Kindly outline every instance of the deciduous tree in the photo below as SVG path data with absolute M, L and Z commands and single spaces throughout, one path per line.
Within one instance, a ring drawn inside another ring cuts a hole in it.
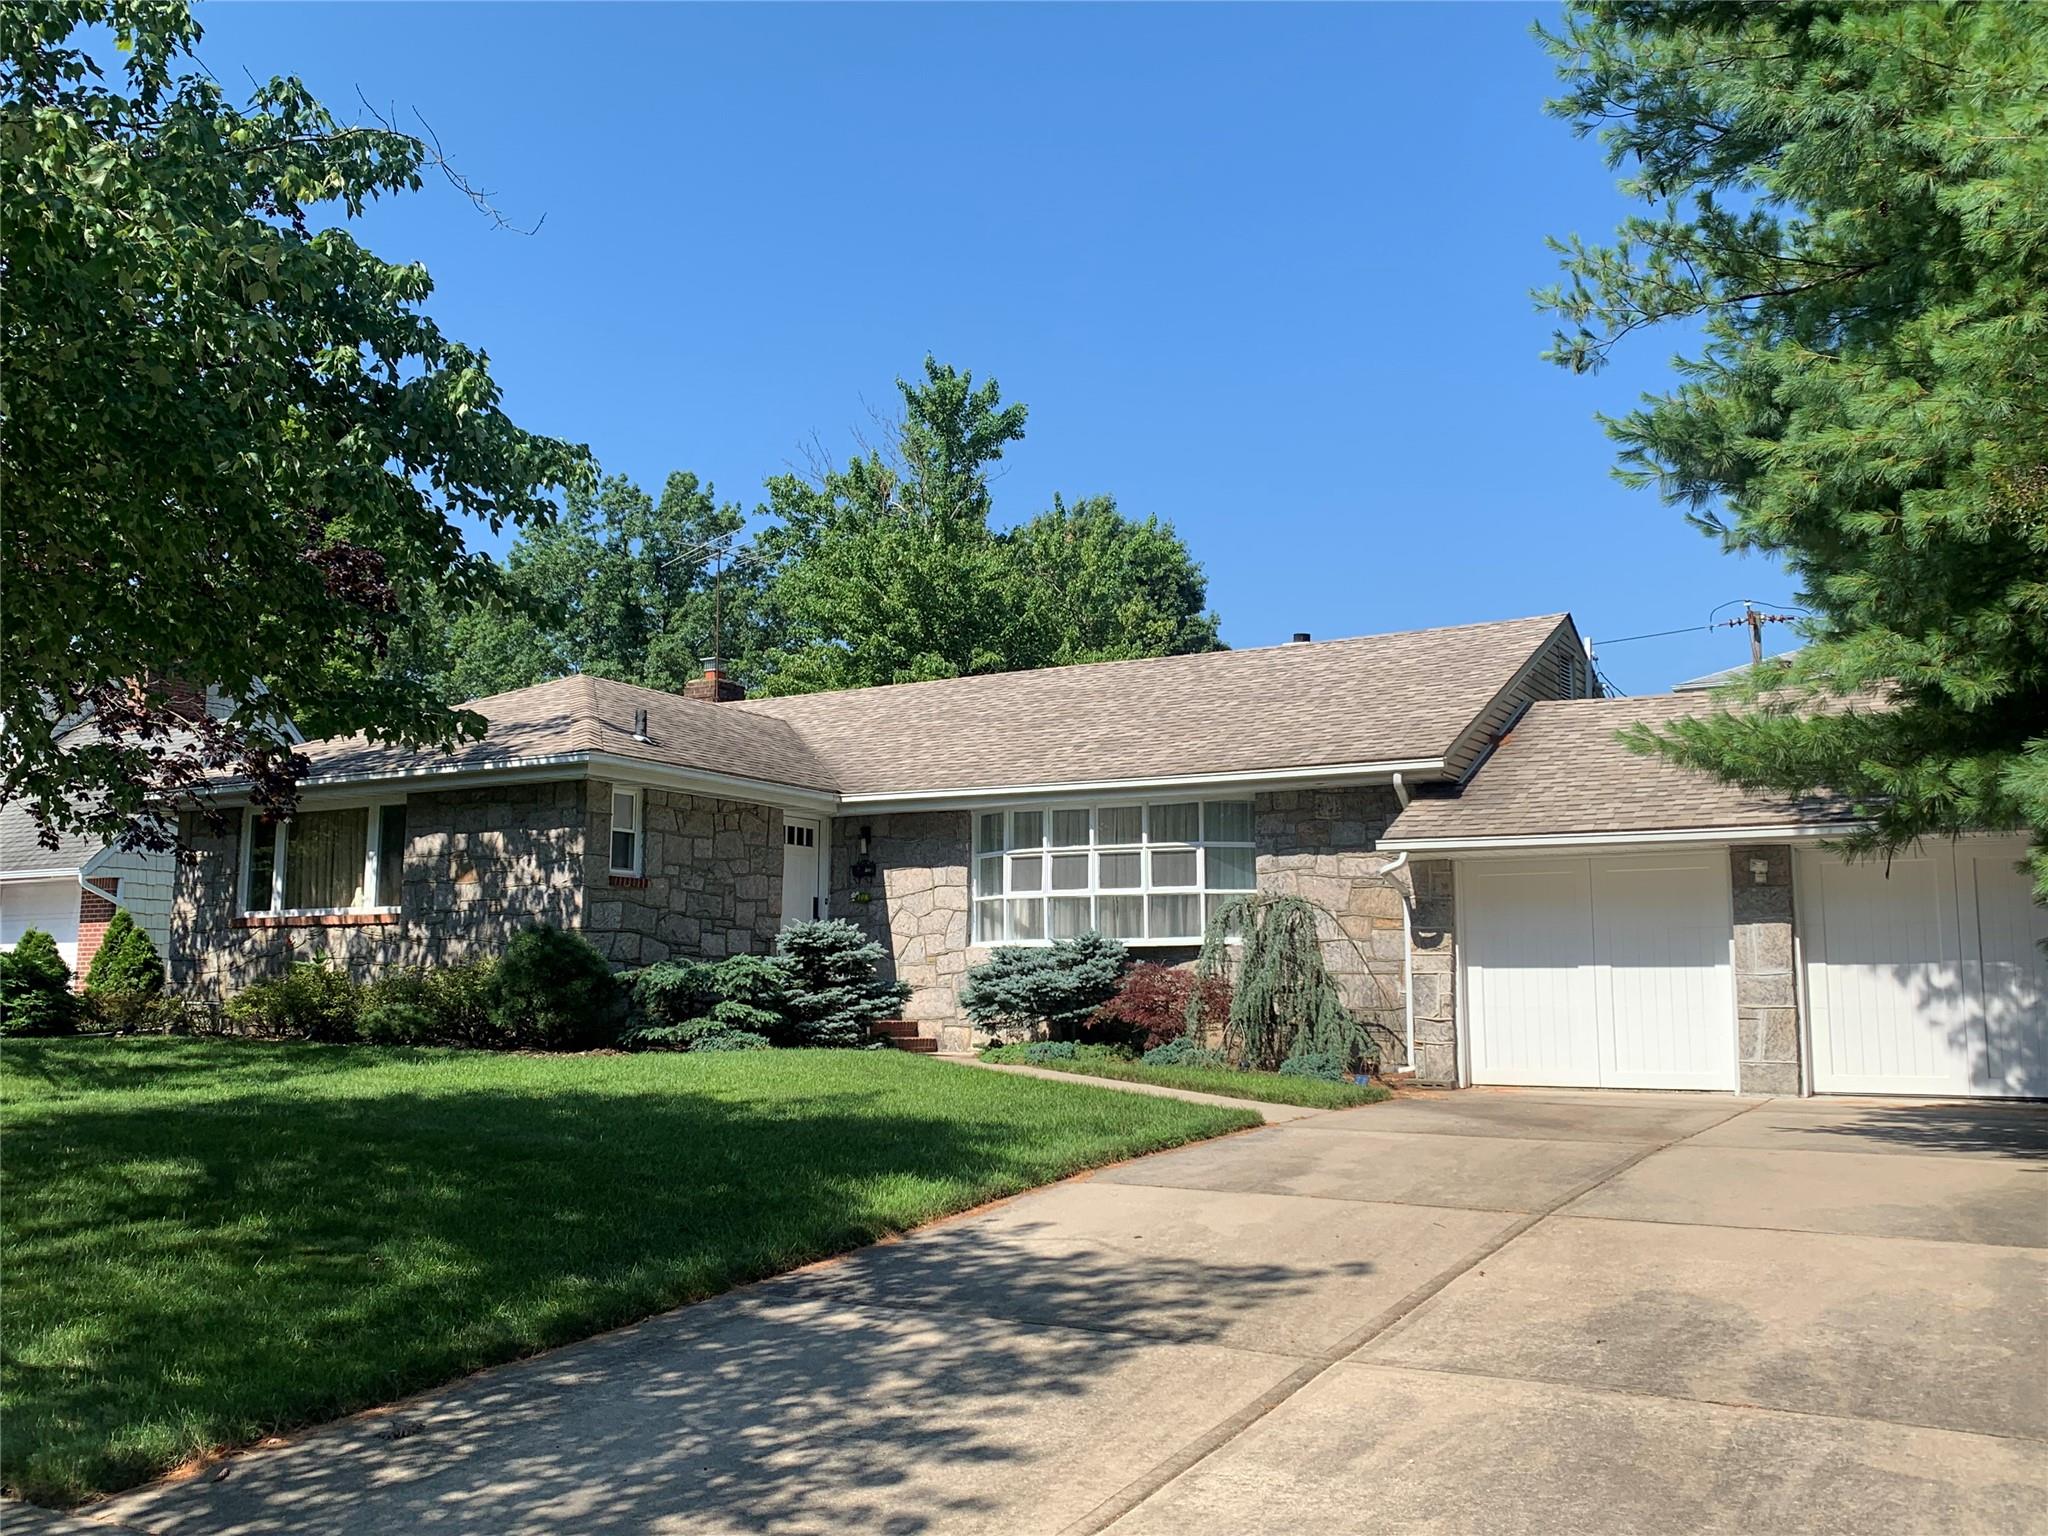
M 433 285 L 419 264 L 381 261 L 340 226 L 376 198 L 416 190 L 439 162 L 431 146 L 403 132 L 341 124 L 295 79 L 272 79 L 238 108 L 191 57 L 201 31 L 183 0 L 27 0 L 0 8 L 0 256 L 6 293 L 0 325 L 0 624 L 0 799 L 23 799 L 47 826 L 167 842 L 166 804 L 205 771 L 247 773 L 265 798 L 288 798 L 297 762 L 265 720 L 283 714 L 312 736 L 356 732 L 412 746 L 448 742 L 481 727 L 378 661 L 400 624 L 402 593 L 423 583 L 465 602 L 489 582 L 488 568 L 464 550 L 463 526 L 545 523 L 557 492 L 586 473 L 583 450 L 521 430 L 506 416 L 484 354 L 445 336 L 423 310 Z M 205 685 L 248 704 L 228 722 L 180 717 L 179 691 Z M 122 51 L 112 79 L 94 55 L 94 28 L 110 28 Z M 59 737 L 58 722 L 94 710 L 102 730 Z

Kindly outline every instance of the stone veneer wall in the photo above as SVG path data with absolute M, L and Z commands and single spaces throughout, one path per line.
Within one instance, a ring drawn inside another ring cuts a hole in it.
M 1412 860 L 1407 868 L 1413 899 L 1409 952 L 1412 975 L 1415 1049 L 1414 1071 L 1420 1083 L 1454 1086 L 1458 1080 L 1455 1010 L 1456 966 L 1456 922 L 1453 867 L 1448 860 Z
M 780 923 L 784 820 L 781 810 L 759 805 L 650 789 L 643 790 L 643 876 L 635 879 L 610 874 L 611 783 L 593 780 L 586 785 L 589 834 L 582 864 L 586 937 L 616 965 L 638 966 L 676 957 L 715 959 L 738 953 L 765 953 L 772 949 Z
M 971 1050 L 973 1028 L 959 1008 L 958 989 L 965 971 L 987 958 L 988 950 L 969 945 L 969 869 L 971 857 L 971 822 L 967 811 L 898 813 L 837 819 L 831 831 L 830 916 L 852 920 L 885 949 L 884 975 L 913 987 L 902 1016 L 917 1022 L 949 1052 Z M 862 858 L 859 843 L 862 828 L 868 829 L 872 878 L 854 881 L 851 867 Z
M 1405 1055 L 1403 906 L 1409 897 L 1405 872 L 1387 878 L 1376 873 L 1390 858 L 1374 851 L 1374 843 L 1399 807 L 1391 789 L 1362 789 L 1276 792 L 1256 797 L 1257 880 L 1261 889 L 1302 895 L 1331 913 L 1324 954 L 1348 1004 L 1367 1018 L 1389 1064 L 1401 1064 Z M 888 974 L 914 988 L 903 1015 L 920 1023 L 948 1051 L 971 1049 L 973 1029 L 959 1009 L 958 990 L 965 971 L 986 959 L 988 950 L 969 944 L 970 815 L 957 811 L 841 817 L 832 833 L 831 915 L 854 921 L 886 949 Z M 868 829 L 873 878 L 856 882 L 851 878 L 863 826 Z M 1180 964 L 1191 958 L 1190 949 L 1139 947 L 1136 956 Z
M 1324 958 L 1346 1004 L 1366 1020 L 1388 1067 L 1406 1064 L 1404 976 L 1408 954 L 1402 911 L 1409 898 L 1407 871 L 1379 874 L 1394 856 L 1376 852 L 1377 841 L 1400 808 L 1391 787 L 1274 791 L 1256 796 L 1256 879 L 1261 892 L 1299 895 L 1327 912 L 1332 922 L 1324 931 Z
M 1737 1019 L 1739 1091 L 1744 1094 L 1796 1095 L 1802 1092 L 1797 994 L 1793 958 L 1794 899 L 1792 849 L 1782 846 L 1736 846 L 1729 849 L 1734 929 L 1734 980 Z M 1768 861 L 1764 884 L 1758 884 L 1748 865 L 1754 857 Z
M 445 963 L 497 952 L 517 927 L 539 921 L 570 929 L 583 923 L 582 876 L 586 815 L 582 783 L 561 781 L 409 795 L 400 913 L 393 919 L 369 922 L 241 926 L 234 921 L 240 857 L 240 819 L 217 832 L 188 812 L 181 833 L 195 858 L 178 866 L 172 906 L 170 964 L 173 987 L 214 999 L 301 961 L 325 960 L 364 979 L 389 966 Z

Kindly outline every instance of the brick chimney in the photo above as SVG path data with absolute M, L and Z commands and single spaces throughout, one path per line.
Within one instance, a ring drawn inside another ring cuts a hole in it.
M 715 703 L 742 700 L 747 696 L 744 686 L 726 676 L 721 658 L 708 656 L 704 661 L 705 672 L 702 678 L 684 684 L 683 696 L 688 699 Z

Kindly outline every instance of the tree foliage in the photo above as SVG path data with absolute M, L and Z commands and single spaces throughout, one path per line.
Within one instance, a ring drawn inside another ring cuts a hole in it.
M 1551 355 L 1572 369 L 1596 369 L 1621 337 L 1667 320 L 1693 321 L 1704 338 L 1672 389 L 1609 424 L 1628 482 L 1655 486 L 1728 547 L 1782 558 L 1814 610 L 1804 650 L 1735 706 L 1633 743 L 1754 789 L 1798 794 L 1827 787 L 1846 795 L 1875 826 L 1860 844 L 1893 849 L 1923 835 L 2025 825 L 2034 829 L 2037 890 L 2048 900 L 2048 6 L 2004 3 L 1738 5 L 1580 0 L 1551 44 L 1567 91 L 1552 107 L 1583 134 L 1597 132 L 1645 212 L 1625 220 L 1611 245 L 1561 244 L 1565 280 L 1539 297 L 1565 320 Z
M 86 974 L 85 990 L 96 996 L 116 995 L 152 997 L 163 990 L 165 975 L 163 961 L 148 933 L 135 923 L 128 909 L 119 907 L 108 924 Z
M 445 644 L 422 660 L 427 682 L 452 700 L 475 698 L 578 672 L 673 692 L 701 672 L 703 658 L 719 650 L 734 674 L 749 681 L 760 673 L 766 630 L 759 562 L 744 555 L 726 569 L 715 594 L 713 553 L 735 549 L 745 518 L 738 505 L 717 502 L 712 488 L 687 470 L 671 473 L 658 500 L 622 475 L 609 476 L 593 487 L 570 490 L 562 517 L 524 532 L 507 556 L 500 592 L 457 612 L 445 627 Z
M 1226 977 L 1232 988 L 1224 1036 L 1226 1051 L 1247 1070 L 1274 1070 L 1287 1060 L 1310 1055 L 1326 1055 L 1346 1064 L 1373 1062 L 1378 1054 L 1363 1023 L 1345 1005 L 1323 958 L 1318 909 L 1301 897 L 1251 894 L 1226 901 L 1211 915 L 1196 966 L 1197 978 Z M 1192 1036 L 1200 1029 L 1197 997 L 1190 995 L 1188 1027 Z M 1240 942 L 1233 957 L 1229 941 L 1234 934 Z
M 761 550 L 775 573 L 767 600 L 786 631 L 764 691 L 787 693 L 927 680 L 1064 663 L 1219 648 L 1215 616 L 1205 611 L 1207 583 L 1170 524 L 1126 520 L 1108 497 L 1064 504 L 1008 533 L 991 528 L 991 471 L 1023 436 L 1027 408 L 1002 402 L 999 385 L 926 358 L 919 381 L 897 381 L 903 413 L 882 443 L 812 478 L 791 474 L 771 478 Z
M 885 950 L 851 923 L 837 918 L 794 923 L 782 930 L 776 941 L 776 962 L 787 976 L 787 1001 L 781 1005 L 781 1033 L 791 1045 L 815 1047 L 851 1047 L 867 1045 L 873 1025 L 896 1010 L 911 994 L 907 984 L 881 978 L 880 969 Z
M 31 928 L 24 932 L 11 950 L 0 954 L 0 1036 L 24 1036 L 72 1033 L 77 1024 L 77 1001 L 70 989 L 71 971 L 62 958 L 53 937 L 45 931 Z
M 313 736 L 358 732 L 409 745 L 449 742 L 481 727 L 379 663 L 402 619 L 403 595 L 425 584 L 465 603 L 489 588 L 491 567 L 465 551 L 459 524 L 544 523 L 557 490 L 586 473 L 582 450 L 520 430 L 504 413 L 484 354 L 447 337 L 421 309 L 433 286 L 419 264 L 383 262 L 322 216 L 358 217 L 371 199 L 417 190 L 439 162 L 429 144 L 386 128 L 343 126 L 294 78 L 258 84 L 242 108 L 191 57 L 201 31 L 183 0 L 41 0 L 0 7 L 0 236 L 7 304 L 0 326 L 0 615 L 8 639 L 0 665 L 0 799 L 24 799 L 46 826 L 167 843 L 166 798 L 212 769 L 247 773 L 265 798 L 287 799 L 298 764 L 267 721 L 281 714 Z M 177 689 L 210 685 L 247 705 L 230 721 L 180 718 Z M 92 55 L 97 28 L 111 29 L 123 52 L 113 79 Z M 102 731 L 61 740 L 56 727 L 89 709 Z
M 992 1033 L 1013 1029 L 1044 1030 L 1056 1040 L 1080 1035 L 1102 1006 L 1117 993 L 1130 957 L 1122 943 L 1092 931 L 1042 947 L 1006 946 L 995 949 L 986 962 L 968 972 L 959 997 L 967 1016 Z

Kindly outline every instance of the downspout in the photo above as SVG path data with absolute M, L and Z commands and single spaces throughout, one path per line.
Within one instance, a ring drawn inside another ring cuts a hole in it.
M 1415 1024 L 1413 1003 L 1412 936 L 1412 892 L 1402 898 L 1403 948 L 1404 1027 L 1407 1070 L 1412 1074 L 1415 1069 Z M 1383 877 L 1399 874 L 1407 865 L 1410 855 L 1405 850 L 1377 872 Z M 1406 796 L 1397 774 L 1395 778 L 1396 790 L 1406 804 Z

